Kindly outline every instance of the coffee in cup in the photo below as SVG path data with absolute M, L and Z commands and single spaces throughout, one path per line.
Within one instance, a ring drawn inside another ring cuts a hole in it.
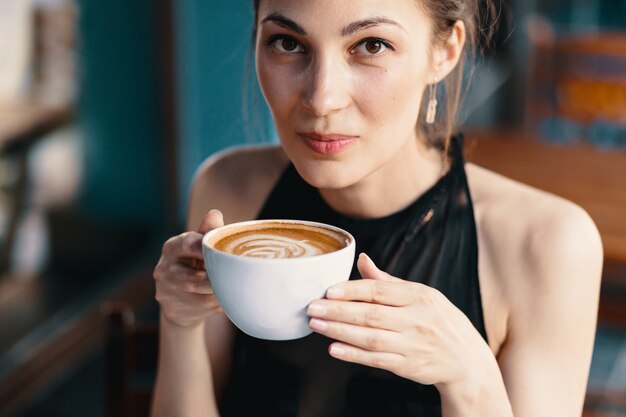
M 262 222 L 216 235 L 209 243 L 217 250 L 236 255 L 260 258 L 270 258 L 274 259 L 306 257 L 320 255 L 336 251 L 348 245 L 349 241 L 346 235 L 327 228 L 302 224 L 279 222 Z
M 354 262 L 355 240 L 348 232 L 334 226 L 313 222 L 294 220 L 258 220 L 227 225 L 211 231 L 203 236 L 202 245 L 207 274 L 220 304 L 226 315 L 243 332 L 254 337 L 271 340 L 286 340 L 304 337 L 312 332 L 308 325 L 307 307 L 313 301 L 324 297 L 327 289 L 333 285 L 348 280 Z

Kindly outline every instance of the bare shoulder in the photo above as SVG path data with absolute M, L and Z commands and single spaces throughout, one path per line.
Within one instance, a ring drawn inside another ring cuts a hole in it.
M 189 213 L 189 227 L 195 227 L 210 209 L 220 209 L 224 215 L 225 223 L 254 219 L 274 185 L 289 162 L 287 157 L 280 146 L 272 145 L 269 146 L 251 146 L 231 148 L 216 154 L 206 159 L 197 170 L 193 181 Z
M 500 252 L 492 254 L 507 258 L 507 264 L 512 261 L 536 272 L 554 267 L 556 263 L 564 258 L 578 259 L 578 262 L 597 261 L 602 258 L 602 247 L 598 230 L 587 212 L 579 206 L 565 199 L 518 182 L 472 164 L 467 164 L 466 169 L 473 200 L 478 228 L 488 245 L 500 248 Z
M 586 290 L 590 297 L 594 295 L 599 287 L 603 256 L 601 240 L 596 226 L 586 211 L 574 203 L 557 196 L 523 184 L 472 164 L 466 164 L 466 170 L 474 204 L 481 256 L 479 261 L 484 263 L 485 269 L 508 302 L 511 308 L 520 308 L 526 311 L 527 303 L 534 304 L 543 297 L 562 297 L 565 292 L 578 289 L 583 294 Z
M 490 344 L 498 362 L 511 404 L 515 404 L 519 415 L 550 415 L 567 416 L 580 415 L 583 405 L 596 329 L 603 255 L 600 236 L 592 220 L 583 209 L 569 201 L 517 182 L 471 164 L 466 164 L 466 171 L 474 205 L 479 245 L 479 274 L 485 321 Z

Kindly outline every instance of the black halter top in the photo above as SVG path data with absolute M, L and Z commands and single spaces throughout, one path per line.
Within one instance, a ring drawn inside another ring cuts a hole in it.
M 366 252 L 381 269 L 397 277 L 426 284 L 439 290 L 468 317 L 486 341 L 477 266 L 478 256 L 476 228 L 472 203 L 465 173 L 461 135 L 453 139 L 450 154 L 452 164 L 447 174 L 409 206 L 387 217 L 371 219 L 357 219 L 340 214 L 327 205 L 317 190 L 300 177 L 293 165 L 289 165 L 270 194 L 258 217 L 262 219 L 295 219 L 316 221 L 334 225 L 349 231 L 356 239 L 356 254 Z M 221 416 L 322 417 L 412 416 L 441 417 L 440 397 L 435 387 L 418 384 L 386 371 L 340 361 L 329 356 L 328 347 L 332 340 L 315 333 L 301 339 L 289 341 L 268 341 L 256 339 L 237 331 L 230 383 L 221 405 Z M 360 279 L 355 264 L 351 279 Z

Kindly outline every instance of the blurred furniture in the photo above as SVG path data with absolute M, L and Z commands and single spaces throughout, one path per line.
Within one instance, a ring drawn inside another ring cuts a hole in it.
M 586 398 L 585 411 L 582 417 L 623 417 L 626 413 L 626 392 L 608 392 L 604 391 L 588 390 Z
M 467 148 L 468 160 L 516 180 L 558 195 L 570 200 L 587 210 L 596 223 L 602 237 L 606 262 L 626 263 L 626 151 L 604 151 L 588 145 L 564 146 L 554 146 L 528 135 L 511 131 L 475 131 L 467 132 L 468 144 Z
M 90 275 L 82 275 L 83 280 L 75 280 L 68 283 L 65 275 L 60 276 L 48 275 L 36 277 L 30 280 L 6 280 L 0 284 L 0 417 L 12 417 L 15 411 L 27 405 L 44 390 L 57 383 L 60 376 L 64 375 L 104 345 L 107 324 L 100 306 L 109 303 L 128 305 L 135 311 L 144 311 L 148 308 L 154 308 L 154 282 L 152 274 L 162 240 L 154 242 L 139 254 L 134 253 L 132 262 L 105 274 L 95 271 Z M 8 288 L 13 286 L 20 285 L 17 289 Z M 156 342 L 152 345 L 156 349 Z
M 45 213 L 50 232 L 50 263 L 42 275 L 21 279 L 13 274 L 0 280 L 0 417 L 12 416 L 15 411 L 26 409 L 28 415 L 49 415 L 44 403 L 66 382 L 63 377 L 83 367 L 88 358 L 99 355 L 104 341 L 105 322 L 100 311 L 101 303 L 112 300 L 126 302 L 137 312 L 154 302 L 154 282 L 151 276 L 164 240 L 180 228 L 176 161 L 177 143 L 175 64 L 172 5 L 170 0 L 127 2 L 62 1 L 47 4 L 75 4 L 79 9 L 80 48 L 76 49 L 81 78 L 71 77 L 80 87 L 76 121 L 85 139 L 84 160 L 86 180 L 82 183 L 77 207 Z M 10 179 L 0 174 L 0 182 L 10 204 L 11 233 L 0 238 L 0 268 L 8 267 L 16 227 L 29 193 L 26 165 L 29 154 L 43 135 L 73 119 L 72 109 L 44 107 L 35 103 L 0 105 L 0 168 L 6 162 L 16 174 Z M 59 67 L 33 68 L 32 77 L 60 75 Z M 44 28 L 42 43 L 57 42 Z M 46 95 L 53 83 L 32 92 Z M 46 64 L 47 56 L 42 56 L 41 64 Z
M 580 33 L 558 33 L 557 28 L 544 19 L 534 18 L 528 30 L 531 52 L 526 116 L 528 127 L 545 140 L 559 144 L 572 143 L 580 144 L 585 143 L 608 149 L 626 149 L 626 123 L 624 116 L 626 109 L 626 31 L 605 29 Z
M 108 303 L 103 306 L 103 311 L 106 321 L 105 360 L 105 375 L 106 415 L 110 417 L 124 416 L 129 417 L 148 417 L 151 403 L 153 387 L 156 373 L 158 352 L 158 324 L 140 324 L 136 322 L 133 310 L 130 305 L 121 303 Z
M 582 417 L 623 417 L 624 413 L 619 412 L 605 411 L 586 411 L 586 409 L 583 413 Z
M 7 230 L 4 238 L 0 243 L 0 276 L 8 269 L 19 218 L 25 206 L 26 194 L 29 182 L 27 164 L 28 154 L 33 147 L 42 137 L 72 120 L 72 111 L 71 107 L 54 108 L 38 104 L 35 101 L 11 104 L 0 104 L 0 158 L 4 166 L 5 174 L 0 183 L 1 190 L 8 196 L 9 205 L 8 212 Z M 9 163 L 14 163 L 13 176 L 9 175 Z
M 14 101 L 23 95 L 26 88 L 32 56 L 32 40 L 33 36 L 32 5 L 31 1 L 13 0 L 3 0 L 0 4 L 0 101 Z

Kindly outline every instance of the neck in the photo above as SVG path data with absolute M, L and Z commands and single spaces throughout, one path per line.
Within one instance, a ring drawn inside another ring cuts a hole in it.
M 358 218 L 375 218 L 387 216 L 403 209 L 411 204 L 438 181 L 446 170 L 440 153 L 436 150 L 428 147 L 420 140 L 411 140 L 395 157 L 357 183 L 341 189 L 319 189 L 320 193 L 329 206 L 335 210 L 346 215 Z

